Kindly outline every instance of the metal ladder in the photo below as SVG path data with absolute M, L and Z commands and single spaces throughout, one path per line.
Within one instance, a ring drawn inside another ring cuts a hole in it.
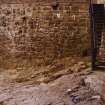
M 105 17 L 104 13 L 105 15 L 104 4 L 94 4 L 90 3 L 90 16 L 91 30 L 91 50 L 92 54 L 91 52 L 92 62 L 92 69 L 94 70 L 98 69 L 102 68 L 100 69 L 104 68 L 105 70 L 105 62 L 98 61 L 97 58 L 97 57 L 99 53 L 99 49 L 101 45 L 102 31 L 103 31 L 105 20 L 104 22 L 105 18 Z

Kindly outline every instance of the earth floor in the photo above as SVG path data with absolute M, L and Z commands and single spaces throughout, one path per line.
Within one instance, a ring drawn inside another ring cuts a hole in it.
M 20 74 L 20 70 L 18 73 L 15 69 L 14 71 L 12 70 L 2 71 L 0 75 L 0 105 L 105 105 L 105 91 L 104 86 L 105 88 L 105 82 L 104 77 L 105 79 L 105 73 L 101 71 L 96 71 L 92 72 L 90 67 L 86 65 L 88 65 L 89 64 L 80 61 L 76 63 L 72 62 L 74 64 L 68 64 L 66 63 L 65 67 L 63 67 L 64 62 L 60 61 L 60 63 L 57 62 L 53 65 L 48 66 L 47 68 L 42 71 L 38 72 L 33 75 L 25 75 L 24 73 L 24 77 L 21 77 L 19 74 Z M 49 70 L 51 70 L 51 74 L 48 70 L 48 68 L 50 68 Z M 54 72 L 56 68 L 58 72 Z M 44 72 L 46 72 L 47 76 L 45 76 Z M 36 78 L 36 75 L 40 76 Z M 39 74 L 44 74 L 44 77 L 43 75 L 42 75 Z

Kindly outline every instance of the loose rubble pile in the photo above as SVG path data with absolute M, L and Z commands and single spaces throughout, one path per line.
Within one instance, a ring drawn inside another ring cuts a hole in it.
M 0 71 L 0 80 L 4 82 L 9 82 L 7 81 L 12 82 L 10 81 L 15 82 L 19 82 L 19 83 L 32 80 L 32 79 L 38 83 L 43 82 L 47 83 L 51 81 L 55 80 L 60 77 L 64 75 L 65 75 L 81 72 L 86 71 L 90 71 L 91 69 L 90 70 L 90 65 L 89 61 L 81 61 L 80 58 L 76 58 L 75 60 L 75 58 L 67 57 L 68 58 L 59 59 L 61 60 L 56 60 L 52 63 L 48 65 L 40 67 L 32 67 L 34 66 L 27 67 L 27 65 L 22 67 L 21 66 L 15 69 L 3 70 L 0 69 L 1 73 Z
M 36 82 L 43 82 L 47 83 L 51 81 L 55 80 L 60 77 L 64 75 L 66 75 L 76 73 L 85 71 L 89 71 L 89 73 L 91 69 L 90 67 L 90 63 L 86 61 L 87 62 L 81 61 L 80 62 L 80 58 L 76 59 L 74 59 L 67 57 L 69 58 L 66 58 L 54 61 L 53 63 L 44 67 L 38 68 L 34 69 L 36 68 L 29 68 L 27 71 L 25 68 L 21 68 L 20 70 L 17 68 L 16 74 L 18 74 L 14 79 L 13 77 L 14 81 L 19 82 L 29 81 L 33 79 L 34 80 L 36 80 Z

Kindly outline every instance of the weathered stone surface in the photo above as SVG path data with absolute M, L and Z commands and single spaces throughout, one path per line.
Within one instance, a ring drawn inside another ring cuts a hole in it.
M 2 3 L 0 6 L 0 58 L 1 66 L 7 65 L 11 66 L 11 63 L 14 64 L 14 59 L 21 59 L 17 62 L 21 62 L 23 58 L 24 59 L 29 59 L 30 61 L 33 59 L 38 59 L 42 60 L 43 63 L 50 63 L 55 59 L 67 56 L 75 55 L 79 55 L 86 56 L 88 52 L 90 39 L 89 41 L 89 33 L 88 31 L 89 27 L 88 8 L 88 4 L 87 0 L 85 1 L 70 1 L 66 0 L 71 3 L 66 3 L 66 1 L 62 3 L 61 4 L 59 0 L 56 9 L 51 1 L 47 1 L 50 2 L 46 4 L 44 0 L 41 4 L 39 0 L 37 3 L 17 3 L 17 2 L 12 4 L 12 0 L 9 4 L 7 3 Z M 8 62 L 10 63 L 5 63 Z
M 88 76 L 87 77 L 85 80 L 86 85 L 90 88 L 95 91 L 102 96 L 102 97 L 105 103 L 105 76 L 104 72 L 94 72 L 94 73 Z
M 3 105 L 37 105 L 104 105 L 100 103 L 102 101 L 99 95 L 98 95 L 91 89 L 86 86 L 81 85 L 80 83 L 83 77 L 78 75 L 79 74 L 74 75 L 75 74 L 71 75 L 67 75 L 63 76 L 60 78 L 48 84 L 42 83 L 40 85 L 30 84 L 26 83 L 28 84 L 23 83 L 21 84 L 15 84 L 0 86 L 0 104 Z M 70 90 L 69 92 L 67 91 Z
M 105 3 L 105 0 L 96 0 L 98 4 L 102 4 Z

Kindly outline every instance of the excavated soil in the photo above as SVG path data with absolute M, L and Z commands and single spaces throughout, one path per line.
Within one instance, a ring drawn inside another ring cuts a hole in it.
M 47 83 L 42 83 L 39 85 L 37 85 L 33 83 L 31 85 L 30 81 L 29 83 L 8 84 L 2 85 L 0 87 L 0 105 L 102 105 L 102 101 L 100 95 L 96 92 L 90 88 L 86 86 L 84 82 L 83 83 L 84 76 L 80 76 L 81 74 L 80 75 L 76 74 L 72 75 L 69 75 L 63 76 L 60 78 L 50 83 L 46 84 Z
M 10 70 L 0 70 L 2 71 L 0 75 L 0 105 L 103 105 L 105 104 L 104 91 L 105 82 L 104 78 L 105 78 L 104 72 L 91 72 L 91 70 L 87 61 L 83 62 L 84 61 L 74 60 L 70 61 L 70 58 L 69 60 L 65 59 L 67 60 L 62 59 L 64 60 L 54 62 L 52 65 L 48 65 L 44 70 L 34 71 L 33 73 L 30 69 L 30 74 L 24 71 Z

